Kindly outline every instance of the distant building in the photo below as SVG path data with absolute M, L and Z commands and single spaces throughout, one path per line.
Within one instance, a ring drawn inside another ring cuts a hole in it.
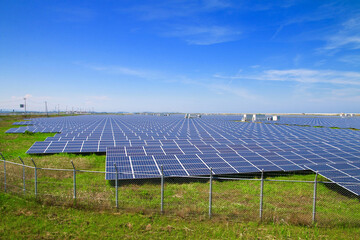
M 275 116 L 277 115 L 270 117 L 273 119 L 270 121 L 279 121 L 280 120 L 280 116 Z
M 201 114 L 191 114 L 187 113 L 189 114 L 185 114 L 185 118 L 201 118 Z
M 243 122 L 253 122 L 272 121 L 276 121 L 280 120 L 280 116 L 267 116 L 264 114 L 243 114 L 243 116 L 241 120 Z
M 354 114 L 352 113 L 340 113 L 340 117 L 344 118 L 347 117 L 354 117 Z
M 266 114 L 253 114 L 252 119 L 253 122 L 259 121 L 263 121 L 267 120 L 266 116 L 264 115 Z
M 252 114 L 244 114 L 242 120 L 240 121 L 247 122 L 248 122 L 252 121 L 253 117 L 252 118 Z

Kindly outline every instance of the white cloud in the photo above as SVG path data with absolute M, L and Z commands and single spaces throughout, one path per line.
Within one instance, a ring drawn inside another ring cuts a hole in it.
M 293 61 L 295 66 L 298 66 L 302 59 L 302 55 L 298 54 L 294 57 Z
M 257 94 L 252 93 L 247 89 L 243 87 L 232 84 L 232 79 L 229 79 L 231 80 L 226 82 L 222 81 L 214 80 L 210 81 L 202 81 L 191 79 L 186 78 L 181 80 L 181 83 L 189 85 L 201 86 L 199 87 L 205 88 L 220 95 L 225 94 L 235 95 L 235 96 L 251 100 L 261 100 L 261 96 L 255 95 Z
M 359 49 L 360 49 L 360 36 L 348 36 L 340 34 L 331 37 L 324 49 L 329 50 L 331 50 L 340 48 Z
M 106 72 L 112 74 L 116 74 L 127 75 L 131 76 L 142 77 L 146 76 L 146 74 L 145 72 L 141 70 L 135 69 L 119 66 L 90 66 L 93 70 Z
M 252 65 L 251 68 L 255 69 L 260 67 L 260 65 Z
M 228 8 L 232 6 L 232 5 L 229 1 L 219 0 L 205 0 L 204 2 L 203 0 L 204 8 L 205 9 L 219 9 Z
M 107 96 L 103 95 L 104 96 L 86 96 L 83 104 L 85 107 L 89 107 L 94 108 L 94 107 L 98 108 L 100 106 L 104 104 L 106 104 L 106 102 L 111 100 L 111 98 Z
M 81 22 L 85 22 L 90 21 L 95 18 L 96 14 L 96 13 L 93 9 L 87 8 L 82 8 L 72 7 L 70 8 L 55 8 L 54 11 L 56 14 L 53 15 L 57 18 L 57 21 L 66 22 L 76 22 L 74 23 Z
M 228 10 L 233 11 L 234 4 L 230 1 L 220 0 L 205 0 L 201 1 L 193 0 L 188 1 L 174 0 L 176 1 L 158 2 L 153 2 L 144 4 L 136 5 L 123 11 L 134 13 L 138 20 L 156 22 L 156 28 L 154 29 L 159 35 L 167 37 L 177 37 L 192 45 L 208 45 L 237 40 L 242 33 L 236 29 L 226 26 L 220 21 L 211 22 L 215 19 L 207 19 L 203 18 L 203 15 L 215 12 L 227 11 Z
M 137 4 L 130 8 L 126 9 L 122 9 L 119 11 L 123 12 L 125 11 L 135 13 L 142 20 L 150 21 L 157 20 L 161 20 L 179 18 L 190 18 L 202 13 L 213 12 L 229 8 L 233 5 L 228 1 L 220 0 L 188 1 L 168 1 L 162 2 L 162 1 L 146 3 L 147 4 Z
M 348 49 L 352 50 L 356 49 L 360 49 L 360 15 L 351 18 L 346 21 L 341 25 L 341 29 L 336 32 L 336 34 L 334 34 L 328 38 L 327 42 L 323 49 L 327 50 Z
M 97 65 L 89 64 L 78 62 L 74 62 L 74 64 L 78 65 L 97 71 L 107 73 L 107 74 L 124 75 L 143 78 L 148 79 L 161 78 L 161 74 L 157 72 L 148 70 L 145 70 L 127 67 L 123 66 L 109 65 Z
M 275 39 L 283 29 L 292 25 L 307 23 L 323 21 L 323 20 L 330 19 L 334 18 L 335 15 L 339 15 L 341 11 L 339 6 L 338 7 L 336 3 L 327 3 L 323 5 L 321 5 L 310 12 L 306 12 L 305 15 L 302 11 L 300 15 L 295 15 L 288 19 L 285 19 L 279 26 L 275 32 L 270 39 L 271 40 Z M 295 4 L 295 2 L 292 3 Z
M 233 86 L 231 84 L 227 84 L 216 83 L 206 86 L 210 89 L 218 93 L 218 94 L 222 94 L 224 93 L 229 94 L 229 93 L 242 98 L 249 100 L 259 100 L 260 97 L 255 95 L 255 94 L 250 93 L 247 89 L 239 87 Z
M 28 101 L 28 99 L 34 97 L 30 94 L 26 94 L 23 96 L 11 96 L 11 100 L 24 100 L 25 97 Z
M 102 96 L 88 96 L 87 99 L 88 100 L 104 101 L 112 100 L 110 98 L 110 97 L 104 95 Z
M 183 38 L 187 42 L 190 44 L 199 45 L 208 45 L 237 40 L 241 36 L 241 32 L 232 28 L 223 26 L 180 26 L 182 27 L 177 27 L 173 30 L 165 33 L 166 36 Z
M 360 103 L 360 89 L 348 88 L 340 88 L 338 89 L 326 89 L 326 94 L 322 93 L 323 94 L 312 93 L 309 91 L 304 91 L 304 96 L 303 94 L 302 98 L 310 103 L 319 104 L 331 109 L 332 106 L 340 106 L 343 108 L 347 108 L 349 107 L 356 110 L 356 106 Z M 304 97 L 305 95 L 306 93 L 306 97 Z
M 339 61 L 347 63 L 354 65 L 360 65 L 360 55 L 346 55 L 348 56 L 344 56 L 340 58 L 339 57 Z
M 341 71 L 327 70 L 298 69 L 291 69 L 287 70 L 267 70 L 260 72 L 256 74 L 240 74 L 233 76 L 229 76 L 215 75 L 214 77 L 226 79 L 246 79 L 266 81 L 285 81 L 305 83 L 322 83 L 337 84 L 356 85 L 360 85 L 360 72 Z

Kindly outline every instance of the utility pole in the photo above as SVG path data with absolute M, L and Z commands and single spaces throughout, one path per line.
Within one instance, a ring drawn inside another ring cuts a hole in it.
M 48 110 L 47 105 L 47 101 L 45 101 L 45 111 L 48 118 Z
M 26 98 L 24 97 L 25 105 L 24 103 L 25 116 L 27 112 L 26 107 Z

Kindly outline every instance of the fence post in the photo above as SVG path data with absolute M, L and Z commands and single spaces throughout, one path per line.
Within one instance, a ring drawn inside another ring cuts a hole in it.
M 165 212 L 164 211 L 164 178 L 163 165 L 161 165 L 161 213 Z
M 262 170 L 261 173 L 261 181 L 260 196 L 260 221 L 262 221 L 263 213 L 263 198 L 264 182 L 264 170 Z
M 316 221 L 316 208 L 317 192 L 317 182 L 318 172 L 316 172 L 314 183 L 313 201 L 313 208 L 312 221 L 313 225 Z
M 73 167 L 73 197 L 76 204 L 76 169 L 72 160 L 71 163 Z
M 212 185 L 213 175 L 212 168 L 210 168 L 210 182 L 209 197 L 209 218 L 213 217 L 212 216 Z
M 34 167 L 35 181 L 35 199 L 37 196 L 37 167 L 33 159 L 31 157 L 31 160 L 35 168 Z
M 4 162 L 4 192 L 8 191 L 7 190 L 6 183 L 6 161 L 3 155 L 2 154 L 1 152 L 0 154 Z
M 22 162 L 23 168 L 23 190 L 25 196 L 26 193 L 26 185 L 25 170 L 25 165 L 21 157 L 19 156 L 20 161 Z
M 116 191 L 116 208 L 118 208 L 118 170 L 115 162 L 114 165 L 116 173 L 115 183 Z

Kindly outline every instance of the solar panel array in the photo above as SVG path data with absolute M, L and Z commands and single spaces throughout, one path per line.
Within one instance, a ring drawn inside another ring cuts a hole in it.
M 299 116 L 281 116 L 279 121 L 265 121 L 269 123 L 288 124 L 306 125 L 313 126 L 333 127 L 344 128 L 353 128 L 360 129 L 360 117 L 358 116 L 350 117 L 328 116 L 313 116 L 311 117 L 307 116 L 303 116 L 297 115 Z
M 231 116 L 211 115 L 200 118 L 186 119 L 181 115 L 174 115 L 165 117 L 137 115 L 128 116 L 110 115 L 88 116 L 37 119 L 31 121 L 35 131 L 45 131 L 62 132 L 48 138 L 43 142 L 37 142 L 26 152 L 30 154 L 41 154 L 66 152 L 71 153 L 107 152 L 106 163 L 106 180 L 116 179 L 114 163 L 118 166 L 118 179 L 151 178 L 160 176 L 162 165 L 166 176 L 180 176 L 209 175 L 211 167 L 214 174 L 226 174 L 249 173 L 263 171 L 296 171 L 309 169 L 316 171 L 356 194 L 360 194 L 358 175 L 360 156 L 360 132 L 345 129 L 315 128 L 281 125 L 235 122 L 230 120 L 238 120 L 238 116 Z M 344 175 L 331 175 L 336 169 L 340 171 L 345 170 L 349 172 Z M 347 177 L 352 184 L 339 182 Z M 322 166 L 331 167 L 331 171 Z M 345 164 L 346 169 L 339 168 Z
M 90 118 L 87 116 L 81 116 L 77 117 L 71 117 L 43 118 L 39 118 L 29 119 L 29 121 L 17 122 L 12 125 L 27 125 L 15 128 L 12 128 L 6 131 L 6 133 L 24 133 L 27 131 L 37 133 L 57 133 L 70 131 L 87 126 L 93 122 L 100 121 L 101 118 L 94 117 Z
M 321 165 L 312 165 L 308 166 L 309 169 L 314 171 L 325 177 L 335 183 L 360 196 L 360 160 L 355 162 L 340 163 Z

